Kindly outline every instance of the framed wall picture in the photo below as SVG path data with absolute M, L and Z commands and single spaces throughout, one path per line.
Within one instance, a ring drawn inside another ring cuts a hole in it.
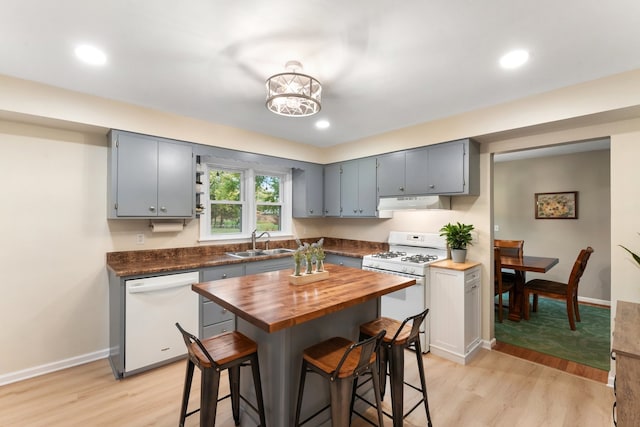
M 535 193 L 535 219 L 578 219 L 578 191 L 572 191 L 570 192 L 540 193 Z

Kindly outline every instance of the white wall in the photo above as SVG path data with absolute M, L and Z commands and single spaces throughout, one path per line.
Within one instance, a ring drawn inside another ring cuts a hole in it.
M 611 143 L 611 249 L 612 253 L 611 264 L 611 287 L 612 313 L 615 312 L 615 305 L 618 300 L 636 302 L 640 302 L 640 268 L 631 257 L 616 245 L 621 244 L 639 253 L 640 249 L 640 184 L 640 168 L 638 168 L 638 159 L 640 159 L 640 129 L 634 132 L 626 132 L 612 136 Z M 612 318 L 612 329 L 615 322 Z
M 113 248 L 106 220 L 106 147 L 100 139 L 89 135 L 0 121 L 0 181 L 2 188 L 0 267 L 2 274 L 2 295 L 0 302 L 3 324 L 0 330 L 0 375 L 10 372 L 101 350 L 107 347 L 107 278 L 105 272 L 105 253 Z
M 525 239 L 525 253 L 533 255 L 558 257 L 560 263 L 545 274 L 527 273 L 528 280 L 538 277 L 566 282 L 580 249 L 591 246 L 595 249 L 580 284 L 579 295 L 582 299 L 587 298 L 593 302 L 610 302 L 611 237 L 610 216 L 610 158 L 608 150 L 494 163 L 494 225 L 499 227 L 499 231 L 494 231 L 494 239 Z M 535 219 L 534 193 L 578 190 L 578 220 L 567 220 Z

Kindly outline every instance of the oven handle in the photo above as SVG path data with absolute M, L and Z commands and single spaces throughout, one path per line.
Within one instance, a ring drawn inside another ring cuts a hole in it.
M 368 271 L 379 272 L 377 273 L 387 274 L 410 278 L 416 280 L 416 285 L 423 285 L 426 281 L 426 276 L 421 276 L 404 273 L 378 269 L 365 266 L 363 266 L 362 269 Z

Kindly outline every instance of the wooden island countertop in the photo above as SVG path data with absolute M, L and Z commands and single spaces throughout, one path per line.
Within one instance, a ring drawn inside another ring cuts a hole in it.
M 253 325 L 269 333 L 276 332 L 379 297 L 415 284 L 414 279 L 330 264 L 326 264 L 325 268 L 329 273 L 329 278 L 302 285 L 289 284 L 289 277 L 294 270 L 284 270 L 200 283 L 191 286 L 194 291 L 222 306 Z

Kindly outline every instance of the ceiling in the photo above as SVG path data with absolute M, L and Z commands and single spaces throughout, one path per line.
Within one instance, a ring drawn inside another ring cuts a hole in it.
M 325 147 L 603 77 L 640 68 L 640 6 L 639 0 L 526 0 L 408 0 L 401 2 L 372 0 L 328 1 L 246 0 L 242 1 L 194 0 L 179 2 L 172 0 L 112 0 L 97 2 L 82 0 L 3 0 L 0 18 L 0 74 L 11 76 L 314 145 Z M 283 70 L 288 60 L 302 61 L 304 71 L 323 83 L 322 112 L 302 119 L 277 116 L 265 109 L 265 79 Z M 107 54 L 107 65 L 98 68 L 78 62 L 73 49 L 82 42 L 102 48 Z M 517 70 L 502 70 L 498 65 L 499 56 L 516 47 L 530 51 L 530 61 Z M 313 126 L 319 118 L 330 120 L 330 128 L 320 131 Z

